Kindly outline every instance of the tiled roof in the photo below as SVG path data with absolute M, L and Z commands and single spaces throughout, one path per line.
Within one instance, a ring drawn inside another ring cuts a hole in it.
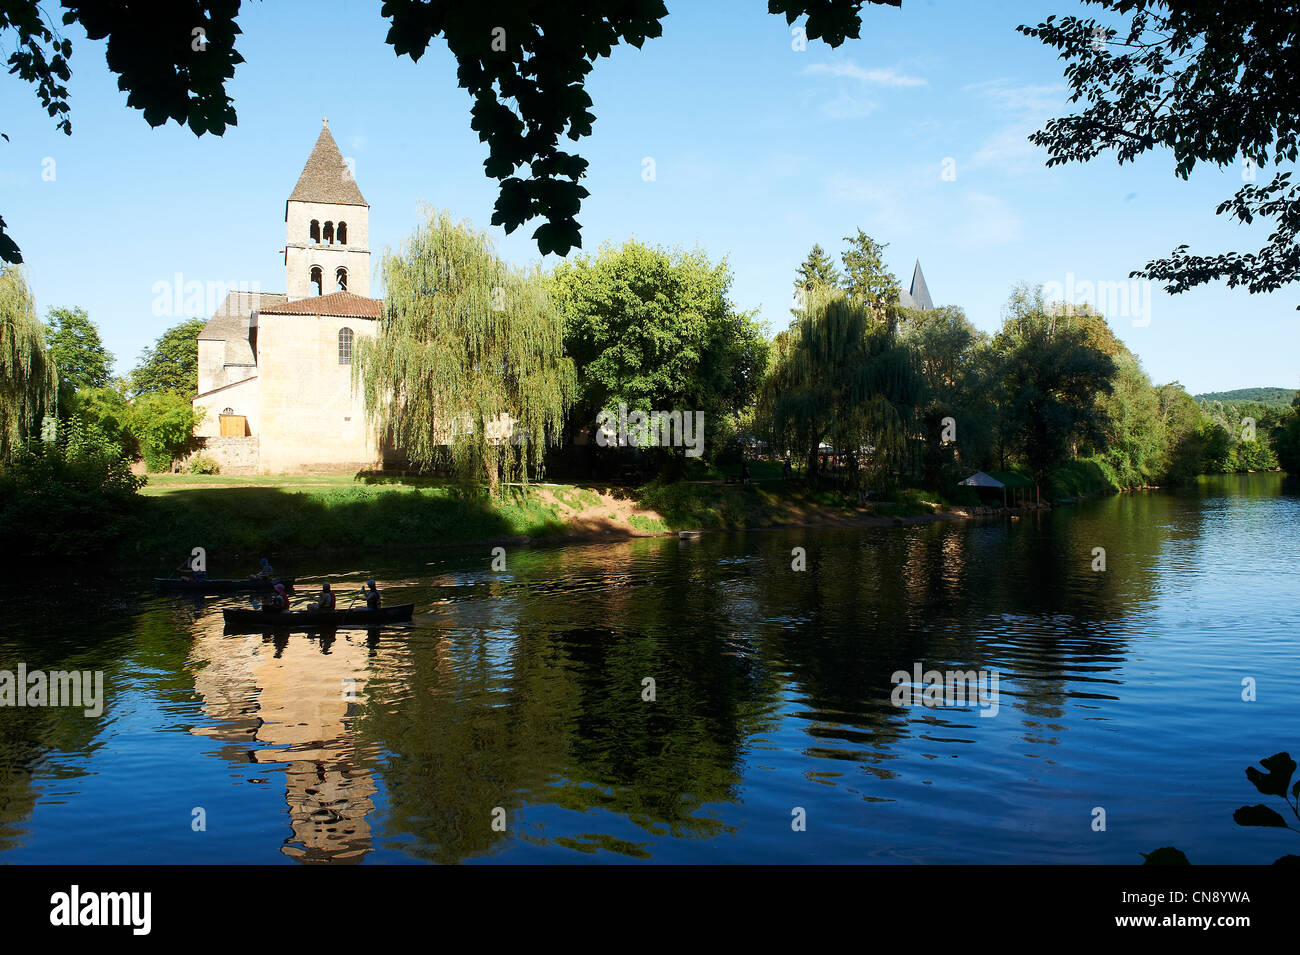
M 274 315 L 305 315 L 378 319 L 381 314 L 381 300 L 361 296 L 345 291 L 319 296 L 309 297 L 261 309 L 261 314 Z
M 290 197 L 289 201 L 316 202 L 368 206 L 365 201 L 329 130 L 326 122 Z
M 232 290 L 199 334 L 198 340 L 225 341 L 223 364 L 254 366 L 256 361 L 249 338 L 250 313 L 256 310 L 285 303 L 288 297 L 283 293 L 242 292 Z

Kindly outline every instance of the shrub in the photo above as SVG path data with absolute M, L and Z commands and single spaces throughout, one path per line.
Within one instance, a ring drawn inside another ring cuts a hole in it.
M 182 396 L 165 393 L 144 395 L 135 399 L 130 406 L 130 430 L 137 436 L 147 469 L 152 472 L 169 472 L 173 459 L 184 457 L 198 446 L 194 433 L 197 417 L 190 402 Z
M 214 475 L 220 473 L 220 466 L 218 462 L 210 456 L 203 453 L 194 454 L 189 460 L 188 465 L 189 472 L 193 474 L 199 474 Z
M 9 554 L 77 560 L 102 551 L 124 532 L 138 499 L 137 492 L 146 480 L 131 473 L 130 463 L 116 443 L 97 427 L 73 417 L 55 442 L 32 440 L 17 451 L 11 463 L 0 474 L 0 542 Z

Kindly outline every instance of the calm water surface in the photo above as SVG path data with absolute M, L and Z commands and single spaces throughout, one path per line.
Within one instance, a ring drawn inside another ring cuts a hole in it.
M 1139 852 L 1173 844 L 1198 863 L 1265 863 L 1300 848 L 1295 833 L 1235 827 L 1233 809 L 1260 802 L 1243 769 L 1278 750 L 1300 751 L 1300 585 L 1300 488 L 1274 474 L 1208 480 L 1194 491 L 1127 494 L 1018 519 L 855 530 L 800 529 L 510 551 L 506 573 L 492 573 L 487 548 L 354 562 L 277 561 L 278 569 L 336 585 L 377 576 L 388 602 L 417 604 L 410 629 L 318 635 L 224 635 L 220 609 L 248 599 L 171 597 L 151 592 L 149 567 L 107 584 L 1 590 L 0 668 L 104 670 L 107 704 L 98 718 L 76 709 L 0 708 L 0 861 L 12 863 L 637 862 L 1136 863 Z M 1000 671 L 998 710 L 893 706 L 893 672 L 921 669 Z M 208 555 L 213 576 L 249 571 Z M 791 548 L 806 548 L 808 571 L 791 571 Z M 1107 570 L 1093 572 L 1093 548 L 1105 547 Z M 1094 807 L 1106 810 L 1106 831 L 1093 831 Z M 1256 701 L 1242 701 L 1243 679 L 1255 680 Z M 655 701 L 642 701 L 644 678 L 654 679 Z M 796 807 L 807 817 L 804 832 L 791 828 Z

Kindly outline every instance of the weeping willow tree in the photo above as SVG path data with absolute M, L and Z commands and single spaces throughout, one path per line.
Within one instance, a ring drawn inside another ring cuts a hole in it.
M 848 459 L 852 483 L 857 483 L 859 462 L 865 452 L 870 470 L 881 471 L 899 466 L 905 451 L 923 386 L 908 349 L 898 344 L 892 323 L 878 320 L 870 306 L 834 289 L 815 291 L 790 328 L 776 337 L 757 411 L 759 426 L 771 446 L 806 456 L 810 478 L 816 479 L 820 444 L 825 440 Z
M 563 350 L 560 318 L 538 273 L 512 269 L 496 255 L 488 237 L 440 211 L 426 210 L 426 220 L 398 250 L 385 253 L 380 265 L 385 297 L 377 337 L 359 340 L 352 379 L 364 398 L 367 415 L 380 440 L 400 449 L 415 467 L 445 467 L 468 485 L 483 482 L 495 493 L 501 481 L 527 480 L 540 472 L 545 445 L 559 443 L 563 419 L 574 394 L 575 370 Z
M 57 391 L 57 373 L 46 353 L 43 327 L 36 315 L 34 301 L 22 270 L 16 267 L 0 269 L 0 462 L 8 461 L 14 449 L 37 430 L 44 415 L 52 409 Z

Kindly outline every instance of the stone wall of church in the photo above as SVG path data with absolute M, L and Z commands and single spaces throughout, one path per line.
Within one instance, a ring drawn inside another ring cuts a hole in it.
M 314 295 L 310 281 L 311 266 L 320 265 L 323 275 L 322 295 L 336 291 L 335 270 L 341 265 L 348 270 L 348 291 L 363 296 L 370 296 L 370 262 L 368 228 L 368 207 L 294 201 L 287 202 L 286 234 L 286 292 L 291 301 Z M 326 222 L 333 223 L 336 230 L 341 221 L 347 225 L 347 243 L 334 245 L 310 242 L 310 222 L 317 220 L 323 230 Z
M 206 437 L 198 453 L 204 453 L 218 462 L 222 474 L 233 475 L 250 475 L 259 473 L 259 438 L 255 435 L 242 437 Z
M 376 322 L 372 319 L 262 314 L 259 318 L 260 433 L 260 468 L 263 473 L 292 473 L 334 471 L 354 471 L 375 466 L 378 457 L 371 429 L 367 425 L 361 395 L 352 393 L 351 366 L 339 361 L 339 331 L 350 327 L 355 340 L 376 335 Z

